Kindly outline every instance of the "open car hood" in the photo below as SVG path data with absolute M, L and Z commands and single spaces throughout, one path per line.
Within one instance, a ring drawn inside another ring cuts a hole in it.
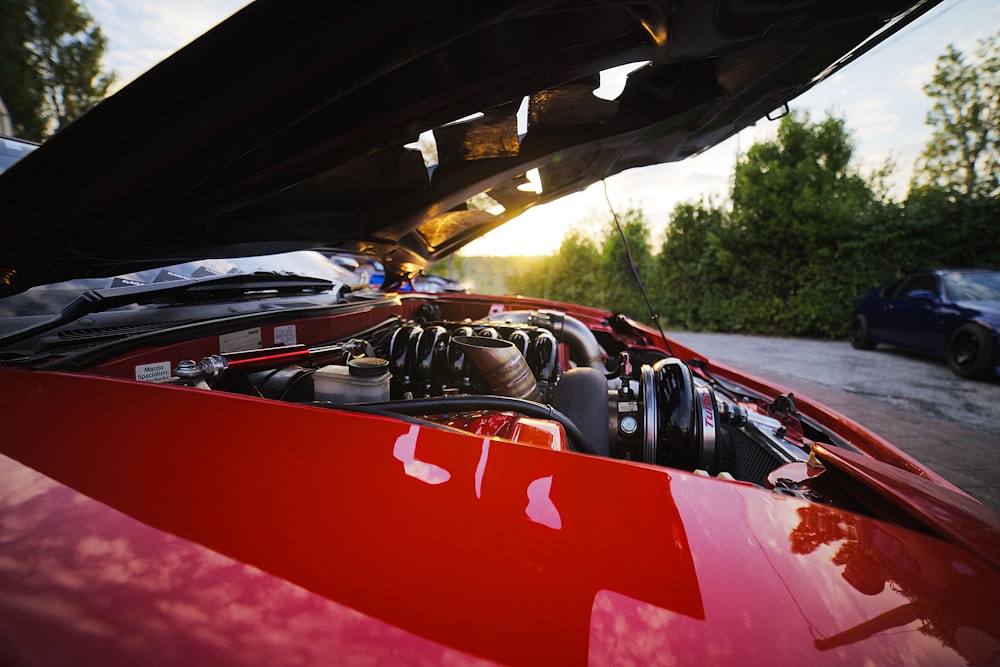
M 0 255 L 0 294 L 18 292 L 37 284 L 73 278 L 108 276 L 203 257 L 243 256 L 318 246 L 374 253 L 396 277 L 444 257 L 529 208 L 572 192 L 629 168 L 682 159 L 705 150 L 783 105 L 935 4 L 913 0 L 850 2 L 754 0 L 542 1 L 503 3 L 434 2 L 294 3 L 258 0 L 97 106 L 0 177 L 0 198 L 4 209 Z M 613 101 L 594 96 L 602 71 L 629 63 L 648 63 L 631 73 L 623 92 Z M 413 143 L 432 130 L 437 160 L 426 160 Z M 532 168 L 538 168 L 542 192 L 522 188 Z M 45 197 L 23 196 L 41 189 Z

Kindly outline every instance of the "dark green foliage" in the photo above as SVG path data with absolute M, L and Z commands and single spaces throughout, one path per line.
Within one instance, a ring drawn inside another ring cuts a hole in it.
M 637 320 L 649 321 L 649 313 L 641 294 L 636 287 L 622 239 L 613 220 L 609 219 L 605 224 L 600 240 L 596 242 L 579 227 L 568 233 L 555 255 L 535 259 L 536 264 L 522 268 L 508 280 L 508 290 L 514 293 L 603 308 L 626 314 Z M 656 268 L 650 245 L 650 228 L 641 211 L 629 208 L 619 218 L 637 269 L 647 287 L 655 280 Z
M 486 256 L 456 256 L 449 272 L 449 259 L 428 268 L 428 273 L 448 277 L 458 281 L 471 288 L 473 292 L 480 294 L 492 294 L 501 295 L 513 292 L 527 293 L 533 290 L 514 288 L 514 282 L 519 276 L 542 275 L 548 258 L 540 256 L 508 257 Z
M 848 314 L 828 309 L 813 311 L 817 298 L 840 292 L 842 255 L 839 245 L 852 237 L 874 212 L 874 196 L 865 181 L 849 167 L 853 146 L 841 120 L 828 117 L 818 124 L 789 115 L 780 124 L 776 141 L 755 144 L 736 165 L 728 245 L 738 249 L 729 271 L 731 285 L 736 287 L 735 294 L 752 296 L 761 306 L 750 310 L 760 314 L 748 322 L 752 330 L 767 333 L 801 335 L 833 335 L 846 321 Z
M 783 120 L 776 140 L 755 145 L 736 166 L 731 212 L 711 203 L 681 204 L 675 209 L 658 257 L 651 256 L 649 225 L 639 210 L 628 210 L 621 219 L 636 265 L 657 310 L 669 327 L 793 335 L 839 336 L 846 324 L 851 303 L 870 277 L 843 271 L 850 259 L 843 251 L 861 243 L 870 227 L 886 216 L 886 209 L 866 182 L 850 168 L 851 144 L 842 120 L 828 118 L 816 125 L 792 116 Z M 589 242 L 571 234 L 542 274 L 523 278 L 515 287 L 527 294 L 604 307 L 646 322 L 650 317 L 625 260 L 624 246 L 614 226 L 609 224 L 602 240 L 599 263 L 594 261 L 596 250 L 580 253 Z M 581 290 L 576 287 L 597 277 L 597 285 Z
M 601 251 L 598 275 L 600 282 L 599 291 L 602 305 L 619 313 L 623 313 L 636 320 L 648 321 L 650 316 L 648 309 L 636 284 L 631 264 L 633 263 L 644 284 L 649 285 L 653 278 L 654 266 L 650 245 L 650 230 L 641 210 L 630 208 L 620 216 L 621 234 L 612 220 L 606 229 Z M 626 245 L 622 238 L 623 232 L 631 254 L 631 263 L 626 252 Z
M 915 188 L 903 205 L 890 200 L 878 181 L 888 176 L 889 165 L 866 181 L 851 167 L 852 145 L 843 121 L 829 116 L 817 124 L 795 115 L 782 120 L 776 140 L 755 145 L 736 163 L 731 210 L 710 202 L 679 204 L 674 211 L 658 256 L 650 255 L 648 224 L 639 210 L 628 210 L 622 219 L 636 263 L 656 309 L 671 328 L 829 338 L 845 336 L 853 302 L 865 291 L 912 270 L 935 266 L 1000 266 L 999 199 L 956 199 L 952 189 L 930 186 Z M 510 284 L 514 292 L 601 307 L 648 322 L 648 313 L 628 271 L 621 240 L 610 222 L 598 245 L 577 230 L 569 235 L 556 255 L 536 260 L 545 264 L 518 274 Z
M 911 192 L 905 204 L 905 211 L 909 234 L 904 241 L 904 247 L 908 247 L 914 259 L 905 265 L 906 271 L 933 266 L 966 267 L 1000 267 L 1000 198 L 989 198 L 950 200 L 946 191 L 925 190 Z
M 31 32 L 26 0 L 0 0 L 0 67 L 0 95 L 13 120 L 13 129 L 16 136 L 36 140 L 43 136 L 44 124 L 38 112 L 45 98 L 42 83 L 31 65 L 32 55 L 24 38 Z
M 603 292 L 600 288 L 600 279 L 597 269 L 599 262 L 599 252 L 595 244 L 582 231 L 578 230 L 567 235 L 560 247 L 558 255 L 560 261 L 548 270 L 538 272 L 546 285 L 547 298 L 574 303 L 586 302 L 588 298 L 597 298 L 597 303 L 603 304 Z
M 430 265 L 426 270 L 427 275 L 434 275 L 444 277 L 450 279 L 459 280 L 465 267 L 465 258 L 461 255 L 457 254 L 453 254 L 443 261 Z
M 595 243 L 580 229 L 572 229 L 564 238 L 558 251 L 554 257 L 537 258 L 533 265 L 522 267 L 508 279 L 507 287 L 509 292 L 574 303 L 593 305 L 603 304 L 598 273 L 600 254 Z
M 715 328 L 715 318 L 725 314 L 703 296 L 704 287 L 709 284 L 719 290 L 725 282 L 724 266 L 727 262 L 728 252 L 722 245 L 728 221 L 727 213 L 720 207 L 702 202 L 698 204 L 685 203 L 678 205 L 675 209 L 657 260 L 657 279 L 654 285 L 654 304 L 664 320 L 673 326 L 686 329 L 704 327 Z
M 755 144 L 735 167 L 731 211 L 712 204 L 681 204 L 675 209 L 659 256 L 658 307 L 671 327 L 783 335 L 839 336 L 848 318 L 851 303 L 870 276 L 848 270 L 860 243 L 890 214 L 890 207 L 878 199 L 871 186 L 851 168 L 852 143 L 842 120 L 828 117 L 819 123 L 810 123 L 808 117 L 787 116 L 781 123 L 776 140 Z
M 81 115 L 105 96 L 115 75 L 102 73 L 100 62 L 106 47 L 106 40 L 100 28 L 75 0 L 0 0 L 0 88 L 0 94 L 13 120 L 15 136 L 40 141 Z
M 918 165 L 917 175 L 906 202 L 896 203 L 886 194 L 892 168 L 888 163 L 866 180 L 852 166 L 853 145 L 843 120 L 829 116 L 815 124 L 806 117 L 788 116 L 782 120 L 775 140 L 755 144 L 735 165 L 731 210 L 710 202 L 684 203 L 675 207 L 658 256 L 649 254 L 649 227 L 640 210 L 629 210 L 622 218 L 635 260 L 656 309 L 669 327 L 792 336 L 844 337 L 854 301 L 866 291 L 913 270 L 936 267 L 1000 267 L 1000 135 L 995 124 L 1000 110 L 1000 34 L 981 43 L 972 64 L 952 46 L 939 59 L 934 78 L 924 88 L 935 104 L 927 120 L 935 132 Z M 628 271 L 621 240 L 610 224 L 598 246 L 577 231 L 568 236 L 556 256 L 534 260 L 544 265 L 516 275 L 515 292 L 596 306 L 647 320 L 647 311 Z

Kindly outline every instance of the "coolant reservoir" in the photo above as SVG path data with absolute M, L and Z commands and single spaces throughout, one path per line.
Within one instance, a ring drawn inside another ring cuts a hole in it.
M 390 383 L 389 362 L 385 359 L 370 357 L 363 357 L 350 360 L 347 365 L 327 365 L 317 370 L 313 376 L 315 400 L 340 404 L 388 401 L 390 396 Z

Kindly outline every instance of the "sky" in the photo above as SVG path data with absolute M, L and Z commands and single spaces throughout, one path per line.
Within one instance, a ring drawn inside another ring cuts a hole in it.
M 947 0 L 885 42 L 790 103 L 791 111 L 806 112 L 817 121 L 828 112 L 844 119 L 855 143 L 855 165 L 866 175 L 890 159 L 895 165 L 894 195 L 904 196 L 915 160 L 931 135 L 924 119 L 932 104 L 921 88 L 932 77 L 937 59 L 950 43 L 969 55 L 978 47 L 978 41 L 1000 31 L 1000 3 L 995 0 Z M 108 41 L 104 68 L 117 72 L 119 88 L 248 3 L 238 0 L 84 0 L 80 2 L 100 25 Z M 677 203 L 704 200 L 727 201 L 736 157 L 756 142 L 775 138 L 777 123 L 764 119 L 724 142 L 684 162 L 632 169 L 607 179 L 607 195 L 618 214 L 630 208 L 641 209 L 652 228 L 654 249 L 658 247 L 671 212 Z M 462 250 L 464 255 L 549 254 L 557 250 L 567 230 L 575 226 L 594 231 L 611 218 L 603 186 L 599 183 L 581 192 L 530 210 Z

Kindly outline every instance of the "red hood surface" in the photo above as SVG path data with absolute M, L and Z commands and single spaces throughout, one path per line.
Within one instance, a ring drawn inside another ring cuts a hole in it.
M 699 664 L 992 664 L 1000 653 L 1000 624 L 991 606 L 1000 594 L 998 571 L 963 548 L 865 517 L 779 495 L 748 485 L 647 466 L 511 444 L 394 420 L 182 388 L 61 374 L 3 370 L 2 380 L 8 389 L 0 471 L 3 559 L 0 571 L 0 622 L 20 652 L 5 661 L 32 664 L 140 662 L 263 663 L 399 662 L 542 664 L 694 663 Z M 72 425 L 97 420 L 114 424 L 99 437 L 74 442 Z M 208 424 L 224 413 L 219 433 L 185 429 L 185 423 Z M 54 403 L 63 407 L 57 422 L 37 410 Z M 66 641 L 47 641 L 57 630 Z

